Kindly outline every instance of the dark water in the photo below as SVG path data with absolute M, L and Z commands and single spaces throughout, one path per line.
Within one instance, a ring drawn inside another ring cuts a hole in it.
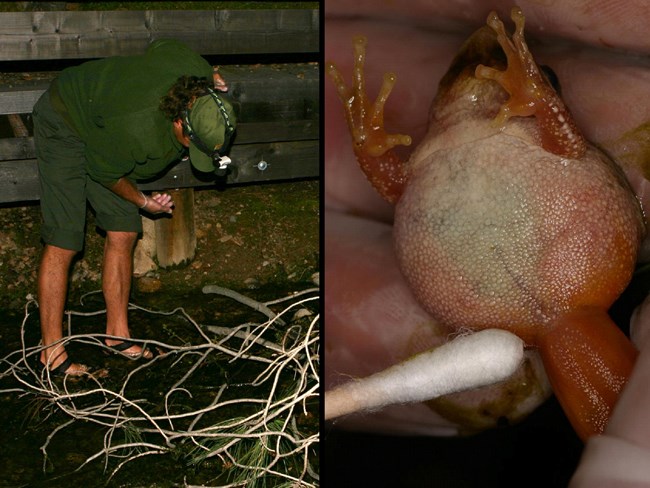
M 107 482 L 109 476 L 123 459 L 101 456 L 77 471 L 87 458 L 102 450 L 109 428 L 90 420 L 78 419 L 52 436 L 54 430 L 72 419 L 47 394 L 6 392 L 13 388 L 28 389 L 13 378 L 5 376 L 0 381 L 0 417 L 4 419 L 0 431 L 0 486 L 67 487 L 73 486 L 158 487 L 192 485 L 223 486 L 246 473 L 232 465 L 227 458 L 216 456 L 201 460 L 201 450 L 187 438 L 174 440 L 171 450 L 159 433 L 143 433 L 129 427 L 115 429 L 110 443 L 115 445 L 128 441 L 147 442 L 165 447 L 165 454 L 149 454 L 126 464 Z M 130 360 L 114 355 L 104 355 L 102 347 L 92 342 L 73 341 L 65 348 L 76 361 L 92 366 L 93 370 L 108 369 L 108 376 L 99 380 L 103 388 L 120 393 L 129 374 L 133 374 L 123 392 L 125 397 L 136 401 L 151 415 L 164 415 L 166 402 L 171 413 L 182 414 L 209 406 L 219 393 L 219 403 L 250 397 L 265 399 L 274 387 L 271 380 L 255 387 L 250 384 L 266 369 L 266 364 L 242 359 L 231 361 L 231 356 L 217 351 L 210 351 L 182 384 L 183 389 L 165 397 L 170 388 L 184 378 L 206 350 L 187 352 L 173 351 L 151 363 Z M 133 310 L 129 314 L 132 336 L 151 339 L 177 347 L 190 347 L 206 342 L 183 314 L 155 315 L 145 311 Z M 227 298 L 199 294 L 183 297 L 166 297 L 171 302 L 182 303 L 189 316 L 199 323 L 231 327 L 247 322 L 265 323 L 265 316 Z M 260 404 L 248 403 L 221 408 L 205 414 L 195 425 L 196 430 L 253 414 L 260 409 Z M 296 408 L 291 416 L 298 431 L 306 437 L 318 432 L 318 400 L 312 395 L 304 407 Z M 20 328 L 23 315 L 4 315 L 0 317 L 2 343 L 1 357 L 20 348 Z M 104 315 L 72 318 L 73 334 L 100 334 L 104 332 Z M 289 367 L 277 375 L 279 380 L 274 399 L 294 390 L 301 376 Z M 106 403 L 105 393 L 76 397 L 73 403 L 63 398 L 60 403 L 64 408 L 76 407 L 81 410 Z M 25 324 L 26 346 L 36 346 L 40 337 L 36 307 Z M 302 471 L 304 456 L 288 456 L 275 466 L 277 470 L 296 476 Z M 81 313 L 102 310 L 101 294 L 86 298 L 84 306 L 71 303 L 70 308 Z M 249 439 L 228 451 L 240 456 L 261 451 L 259 439 Z M 170 312 L 175 306 L 161 298 L 143 298 L 136 304 Z M 85 393 L 98 387 L 92 380 L 82 379 L 67 383 L 70 393 Z M 164 429 L 185 431 L 194 417 L 159 423 Z M 284 337 L 287 327 L 275 326 L 263 336 L 267 340 L 278 342 Z M 262 301 L 285 296 L 289 291 L 256 291 L 254 298 Z M 305 328 L 319 311 L 315 300 L 300 307 L 311 310 L 315 315 L 295 321 Z M 280 486 L 282 478 L 268 475 L 256 481 L 256 486 Z M 108 402 L 108 406 L 93 413 L 92 419 L 107 417 L 116 402 Z M 318 471 L 317 446 L 310 445 L 308 457 L 314 469 Z M 273 353 L 255 345 L 249 353 L 272 359 Z M 220 441 L 199 436 L 195 439 L 209 447 Z M 226 344 L 238 348 L 241 341 L 231 338 Z M 64 395 L 62 380 L 55 380 L 55 387 Z M 138 410 L 127 406 L 125 412 L 138 417 Z M 151 428 L 147 421 L 132 423 L 137 427 Z M 41 449 L 49 437 L 46 459 Z M 269 426 L 270 430 L 283 427 L 280 421 Z M 34 379 L 26 371 L 24 378 L 33 383 Z M 0 372 L 7 371 L 6 361 L 1 364 Z M 277 313 L 285 304 L 273 307 Z

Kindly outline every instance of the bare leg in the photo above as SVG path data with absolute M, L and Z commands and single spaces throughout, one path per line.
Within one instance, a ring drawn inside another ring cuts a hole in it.
M 39 270 L 38 285 L 39 310 L 43 345 L 48 346 L 62 338 L 62 322 L 67 290 L 69 268 L 76 251 L 61 248 L 51 245 L 45 245 L 42 256 Z M 63 347 L 57 346 L 43 350 L 40 360 L 44 364 L 49 363 L 49 368 L 54 369 L 67 359 L 67 354 Z M 84 365 L 73 364 L 66 370 L 70 374 L 79 374 L 88 370 Z
M 107 321 L 106 334 L 127 338 L 131 337 L 128 326 L 128 305 L 133 267 L 133 255 L 137 234 L 133 232 L 126 232 L 108 231 L 104 251 L 102 288 L 106 303 L 107 313 Z M 141 346 L 136 345 L 121 352 L 127 355 L 140 354 Z M 106 344 L 111 345 L 121 344 L 121 341 L 108 339 Z M 144 357 L 148 358 L 152 356 L 151 352 L 147 351 Z

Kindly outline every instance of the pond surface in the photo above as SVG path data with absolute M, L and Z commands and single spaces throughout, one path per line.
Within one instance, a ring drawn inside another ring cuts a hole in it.
M 307 487 L 319 482 L 304 471 L 306 458 L 314 471 L 318 470 L 317 450 L 318 418 L 317 376 L 309 374 L 308 352 L 274 367 L 272 362 L 282 355 L 266 347 L 216 335 L 205 329 L 209 342 L 192 322 L 232 328 L 245 323 L 266 324 L 266 316 L 227 297 L 199 294 L 172 299 L 182 304 L 187 314 L 155 314 L 147 309 L 172 311 L 174 306 L 143 297 L 138 305 L 148 308 L 130 311 L 131 335 L 168 345 L 167 354 L 153 361 L 133 361 L 113 354 L 107 355 L 100 343 L 105 315 L 71 316 L 72 334 L 84 336 L 65 345 L 74 360 L 91 366 L 98 378 L 67 381 L 56 379 L 45 394 L 34 391 L 40 385 L 15 354 L 9 359 L 23 367 L 18 377 L 31 384 L 31 388 L 9 375 L 0 376 L 0 415 L 4 420 L 0 435 L 3 454 L 0 458 L 0 486 L 60 487 L 79 486 L 159 487 L 192 485 L 221 486 L 252 476 L 253 470 L 237 469 L 237 463 L 250 465 L 275 463 L 272 469 L 290 476 L 303 478 Z M 308 349 L 316 358 L 318 351 L 317 294 L 311 293 L 271 307 L 276 312 L 309 297 L 281 316 L 288 325 L 275 322 L 257 330 L 266 341 L 291 347 L 307 342 L 308 333 L 314 339 Z M 23 320 L 28 353 L 39 343 L 40 335 L 36 306 L 31 306 L 28 315 L 0 315 L 2 374 L 8 370 L 7 354 L 21 349 L 20 331 Z M 85 298 L 84 305 L 70 305 L 77 314 L 102 310 L 101 294 Z M 287 478 L 269 473 L 245 486 L 281 486 Z M 289 290 L 256 290 L 254 299 L 263 301 L 286 296 Z M 303 399 L 284 411 L 278 406 L 297 391 L 303 393 Z M 258 359 L 235 358 L 228 352 L 240 349 L 246 343 L 246 353 Z M 102 449 L 131 442 L 135 447 L 112 451 L 109 458 Z M 109 478 L 119 464 L 130 458 L 128 462 Z M 211 347 L 221 339 L 224 350 Z M 88 458 L 99 453 L 96 459 L 84 465 Z M 82 417 L 64 426 L 73 416 Z M 267 417 L 260 413 L 267 407 Z

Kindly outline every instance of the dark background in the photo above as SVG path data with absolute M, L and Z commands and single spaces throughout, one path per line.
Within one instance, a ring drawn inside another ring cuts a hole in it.
M 422 487 L 449 488 L 566 488 L 578 464 L 584 445 L 573 431 L 556 399 L 552 397 L 520 424 L 487 431 L 470 437 L 437 438 L 431 437 L 386 436 L 338 430 L 327 423 L 322 432 L 321 482 L 324 487 L 344 488 L 348 487 L 399 488 Z M 629 335 L 629 322 L 633 311 L 650 292 L 650 265 L 639 266 L 627 289 L 610 310 L 610 315 L 623 331 Z
M 516 426 L 487 431 L 473 436 L 448 438 L 384 436 L 339 430 L 326 426 L 321 438 L 323 444 L 321 472 L 322 487 L 401 487 L 505 488 L 510 487 L 545 488 L 566 487 L 579 461 L 583 445 L 570 426 L 556 400 L 552 398 L 521 423 Z

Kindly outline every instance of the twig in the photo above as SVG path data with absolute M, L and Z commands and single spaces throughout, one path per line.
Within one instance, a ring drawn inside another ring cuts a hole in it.
M 294 416 L 298 407 L 307 414 L 307 402 L 317 402 L 319 385 L 318 370 L 318 316 L 307 325 L 294 324 L 287 328 L 280 344 L 268 339 L 278 333 L 277 325 L 287 325 L 281 316 L 316 299 L 317 289 L 306 290 L 265 304 L 220 287 L 206 287 L 211 293 L 215 290 L 265 313 L 269 320 L 263 323 L 249 323 L 229 328 L 216 325 L 200 325 L 180 307 L 170 311 L 154 311 L 129 303 L 129 309 L 162 316 L 180 316 L 191 325 L 197 339 L 183 345 L 168 344 L 161 341 L 131 339 L 137 343 L 158 346 L 166 351 L 165 355 L 137 366 L 128 373 L 116 390 L 107 386 L 103 378 L 89 374 L 83 385 L 71 380 L 55 381 L 46 368 L 42 376 L 32 367 L 45 347 L 41 346 L 26 347 L 25 332 L 33 308 L 38 305 L 32 297 L 28 297 L 21 327 L 21 348 L 0 359 L 0 378 L 14 380 L 16 384 L 1 392 L 23 395 L 34 395 L 65 413 L 69 418 L 49 434 L 41 449 L 46 467 L 49 446 L 54 437 L 80 420 L 92 422 L 105 431 L 103 447 L 84 461 L 78 469 L 101 458 L 107 470 L 112 466 L 109 480 L 125 465 L 144 456 L 169 453 L 179 448 L 195 464 L 213 456 L 233 465 L 229 471 L 244 470 L 247 482 L 234 481 L 227 486 L 242 486 L 254 478 L 271 477 L 300 486 L 317 486 L 317 476 L 309 462 L 310 451 L 318 442 L 318 432 L 300 433 Z M 189 381 L 201 366 L 212 360 L 222 362 L 224 354 L 233 363 L 247 362 L 260 370 L 252 381 L 238 385 L 227 382 L 220 385 L 214 397 L 202 407 L 178 405 L 172 400 L 176 394 L 198 399 L 201 387 Z M 132 385 L 145 371 L 169 363 L 181 376 L 166 387 L 164 374 L 160 382 L 152 387 L 160 397 L 161 406 L 137 396 Z M 76 318 L 103 315 L 103 310 L 88 312 L 66 311 L 69 334 L 55 344 L 55 348 L 64 348 L 73 343 L 107 350 L 104 339 L 115 337 L 102 334 L 73 334 Z M 258 465 L 237 447 L 243 442 L 255 441 L 264 454 L 266 465 Z M 226 391 L 234 394 L 238 386 L 247 386 L 246 396 L 224 398 Z M 297 467 L 291 474 L 284 472 L 287 459 L 294 459 Z M 132 442 L 115 443 L 117 432 L 125 433 Z M 289 302 L 278 314 L 268 306 Z M 245 414 L 233 419 L 232 409 Z M 215 425 L 214 418 L 229 419 Z M 219 334 L 220 339 L 213 339 L 209 334 Z
M 256 301 L 239 293 L 229 289 L 215 285 L 208 285 L 203 287 L 202 292 L 205 294 L 217 294 L 231 298 L 240 302 L 264 314 L 272 320 L 276 318 L 276 314 L 264 304 Z M 278 318 L 277 321 L 280 325 L 286 325 L 283 320 Z

